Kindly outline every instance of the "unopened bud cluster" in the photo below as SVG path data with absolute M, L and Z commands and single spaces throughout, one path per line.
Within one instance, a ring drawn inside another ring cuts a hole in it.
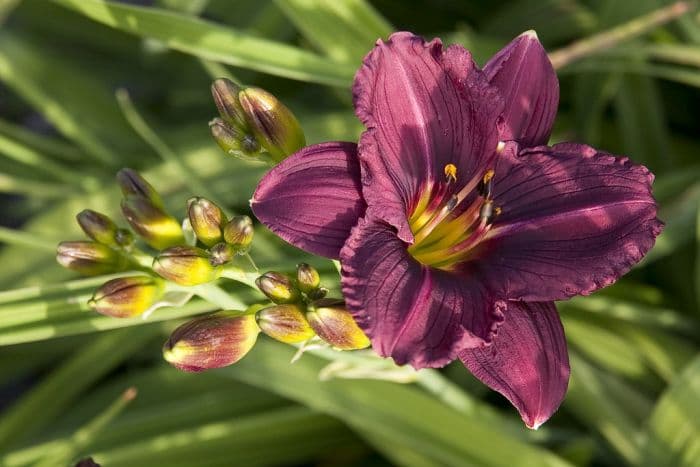
M 187 220 L 199 244 L 187 244 L 182 224 L 166 210 L 162 198 L 152 185 L 135 171 L 127 168 L 118 172 L 117 181 L 122 193 L 121 210 L 124 218 L 131 228 L 146 245 L 157 251 L 153 257 L 139 250 L 131 230 L 121 228 L 107 215 L 91 210 L 84 210 L 77 215 L 77 222 L 90 240 L 60 242 L 57 249 L 57 261 L 65 267 L 86 275 L 97 275 L 121 272 L 126 270 L 141 271 L 142 275 L 119 278 L 107 282 L 96 291 L 88 305 L 100 313 L 119 318 L 135 317 L 149 311 L 165 294 L 165 279 L 181 286 L 194 286 L 219 279 L 225 265 L 238 255 L 247 253 L 253 239 L 253 224 L 248 216 L 238 216 L 228 219 L 220 207 L 211 201 L 201 197 L 191 198 L 187 204 Z
M 209 123 L 212 135 L 222 150 L 228 154 L 245 159 L 267 158 L 274 163 L 279 162 L 305 145 L 305 137 L 300 125 L 293 113 L 273 95 L 262 89 L 253 87 L 242 88 L 226 78 L 219 78 L 212 83 L 211 92 L 220 115 Z
M 192 320 L 176 329 L 163 347 L 164 358 L 174 366 L 182 370 L 196 372 L 230 365 L 240 360 L 251 350 L 260 332 L 278 341 L 288 344 L 300 344 L 316 337 L 339 350 L 354 350 L 368 347 L 370 342 L 346 309 L 342 300 L 321 298 L 327 291 L 320 287 L 320 278 L 317 271 L 306 263 L 297 266 L 296 278 L 277 272 L 267 272 L 256 280 L 257 287 L 274 303 L 263 307 L 257 306 L 245 311 L 222 311 Z
M 328 291 L 320 286 L 320 277 L 316 269 L 304 262 L 297 266 L 295 278 L 279 272 L 268 272 L 260 276 L 256 281 L 256 285 L 274 304 L 258 312 L 258 324 L 264 333 L 277 340 L 287 343 L 297 343 L 307 340 L 311 337 L 317 336 L 335 348 L 342 350 L 350 350 L 363 348 L 369 346 L 369 341 L 346 309 L 342 300 L 324 298 Z

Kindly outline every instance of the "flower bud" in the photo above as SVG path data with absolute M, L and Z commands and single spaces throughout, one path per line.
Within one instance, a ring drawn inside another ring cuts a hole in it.
M 201 197 L 195 197 L 188 200 L 188 216 L 193 230 L 200 241 L 210 247 L 218 243 L 222 240 L 222 228 L 226 221 L 225 215 L 219 207 L 213 202 Z
M 132 196 L 136 196 L 145 198 L 151 201 L 152 204 L 160 208 L 163 207 L 162 199 L 158 193 L 151 184 L 146 181 L 139 173 L 129 168 L 123 168 L 117 173 L 116 178 L 122 192 L 125 197 Z
M 248 126 L 245 117 L 244 112 L 239 100 L 240 87 L 228 79 L 224 78 L 218 78 L 211 84 L 211 90 L 213 98 L 223 121 L 229 126 L 236 129 L 246 130 Z
M 273 95 L 259 88 L 251 87 L 239 92 L 239 101 L 244 111 L 252 133 L 263 147 L 277 163 L 281 161 L 291 154 L 302 148 L 305 144 L 305 137 L 300 125 L 293 113 Z
M 223 232 L 224 240 L 229 244 L 235 247 L 237 251 L 242 253 L 248 250 L 253 240 L 254 234 L 254 230 L 252 221 L 249 216 L 242 215 L 234 216 L 224 227 Z
M 267 307 L 259 311 L 257 315 L 258 324 L 261 330 L 267 335 L 281 342 L 291 344 L 302 342 L 307 340 L 314 336 L 315 334 L 305 317 L 303 311 L 298 304 L 284 304 Z
M 149 276 L 131 276 L 111 280 L 102 285 L 88 302 L 89 306 L 101 314 L 119 318 L 127 318 L 141 315 L 160 299 L 164 291 L 164 284 L 162 280 Z
M 162 251 L 153 261 L 153 270 L 166 279 L 184 286 L 192 286 L 210 282 L 217 279 L 220 275 L 222 271 L 221 266 L 213 266 L 210 260 L 210 256 L 208 252 L 200 248 L 189 246 L 175 246 Z
M 170 364 L 183 371 L 196 372 L 227 366 L 237 362 L 245 356 L 255 344 L 259 330 L 254 314 L 240 316 L 238 312 L 226 311 L 220 311 L 209 315 L 199 317 L 180 326 L 173 332 L 163 348 L 163 356 Z
M 320 286 L 320 277 L 317 270 L 311 266 L 305 263 L 301 263 L 297 265 L 297 282 L 301 291 L 308 294 L 315 291 Z
M 231 261 L 236 256 L 236 251 L 234 247 L 223 242 L 221 242 L 213 246 L 209 251 L 211 256 L 210 261 L 212 265 L 216 266 L 223 265 Z
M 272 301 L 277 304 L 291 303 L 299 300 L 299 291 L 289 277 L 283 274 L 276 272 L 268 272 L 257 278 L 255 282 L 257 287 Z
M 229 155 L 238 156 L 251 156 L 260 151 L 260 145 L 254 136 L 233 128 L 224 123 L 220 118 L 214 118 L 209 124 L 211 133 L 214 139 L 222 150 Z
M 81 228 L 87 236 L 99 243 L 111 246 L 117 246 L 116 237 L 118 229 L 116 225 L 108 216 L 92 210 L 86 209 L 77 214 L 76 219 Z
M 126 220 L 139 236 L 141 236 L 147 244 L 156 249 L 161 249 L 180 244 L 185 242 L 181 225 L 176 219 L 169 215 L 160 207 L 154 204 L 148 199 L 141 196 L 129 195 L 124 198 L 121 203 L 122 212 Z
M 319 337 L 334 347 L 341 350 L 352 350 L 365 348 L 369 346 L 370 342 L 368 338 L 358 326 L 351 315 L 346 309 L 342 301 L 331 299 L 325 299 L 316 301 L 306 316 L 309 324 Z
M 121 271 L 127 268 L 128 264 L 127 258 L 119 252 L 105 245 L 90 241 L 69 241 L 62 242 L 58 245 L 56 258 L 59 264 L 69 269 L 71 269 L 86 275 L 98 275 Z

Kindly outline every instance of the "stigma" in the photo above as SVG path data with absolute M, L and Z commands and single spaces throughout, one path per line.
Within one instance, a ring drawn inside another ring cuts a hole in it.
M 409 217 L 409 225 L 414 236 L 414 243 L 407 248 L 414 259 L 425 265 L 445 270 L 450 270 L 474 257 L 478 244 L 482 240 L 501 211 L 501 207 L 495 206 L 492 198 L 495 169 L 487 169 L 481 177 L 475 177 L 456 192 L 457 168 L 454 164 L 447 164 L 444 168 L 445 182 L 427 184 L 414 204 Z

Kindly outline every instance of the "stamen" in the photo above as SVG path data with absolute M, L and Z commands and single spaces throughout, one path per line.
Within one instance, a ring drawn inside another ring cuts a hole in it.
M 486 200 L 482 206 L 481 205 L 479 216 L 482 223 L 489 223 L 494 214 L 494 209 L 492 200 Z
M 481 196 L 485 198 L 490 198 L 492 189 L 493 179 L 495 173 L 493 169 L 488 169 L 478 186 L 478 191 Z
M 501 141 L 499 141 L 497 145 L 496 152 L 499 156 L 502 153 L 505 148 L 505 142 Z
M 447 164 L 444 168 L 444 171 L 446 178 L 448 184 L 455 183 L 457 179 L 457 169 L 455 165 L 450 163 L 451 164 Z

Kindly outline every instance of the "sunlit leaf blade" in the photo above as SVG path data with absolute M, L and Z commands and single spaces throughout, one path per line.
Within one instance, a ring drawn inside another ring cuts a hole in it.
M 141 36 L 160 40 L 170 48 L 203 58 L 289 78 L 336 86 L 348 86 L 354 74 L 355 66 L 336 63 L 292 46 L 263 39 L 212 23 L 169 11 L 152 8 L 139 7 L 97 0 L 54 0 L 55 2 L 74 10 L 108 26 Z

